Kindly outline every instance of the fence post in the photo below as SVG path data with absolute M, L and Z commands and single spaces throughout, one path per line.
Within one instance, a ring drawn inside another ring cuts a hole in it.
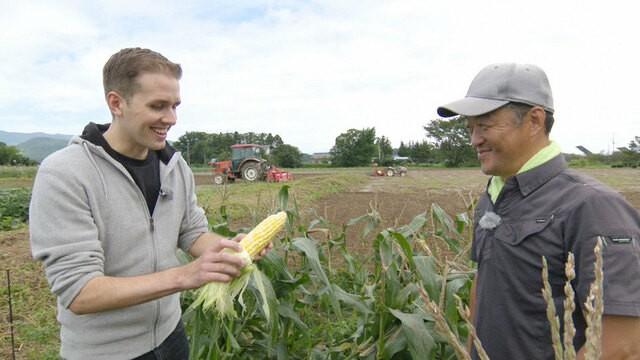
M 11 289 L 10 274 L 10 270 L 6 269 L 7 285 L 8 293 L 9 315 L 9 322 L 11 339 L 12 359 L 14 360 L 16 359 L 15 354 L 15 345 L 14 334 L 13 321 L 12 304 Z

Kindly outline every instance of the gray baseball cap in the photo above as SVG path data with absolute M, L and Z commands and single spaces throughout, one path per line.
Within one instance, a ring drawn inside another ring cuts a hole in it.
M 473 80 L 468 90 L 466 97 L 457 101 L 438 107 L 437 112 L 441 117 L 449 117 L 458 115 L 471 116 L 479 116 L 495 110 L 511 102 L 525 103 L 534 106 L 540 106 L 550 113 L 554 113 L 552 93 L 548 79 L 544 71 L 535 65 L 510 63 L 494 64 L 487 66 L 479 72 Z

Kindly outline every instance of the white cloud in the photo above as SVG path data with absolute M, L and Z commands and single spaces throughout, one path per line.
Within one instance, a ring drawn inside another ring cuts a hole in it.
M 632 2 L 606 3 L 606 7 L 595 2 L 451 1 L 356 2 L 356 1 L 307 2 L 249 1 L 210 5 L 209 1 L 191 2 L 150 1 L 68 2 L 61 5 L 23 3 L 11 6 L 0 18 L 6 31 L 0 34 L 0 121 L 2 130 L 42 130 L 54 132 L 79 132 L 86 121 L 108 121 L 101 90 L 101 67 L 112 52 L 127 46 L 148 46 L 183 64 L 185 72 L 181 86 L 183 99 L 178 125 L 171 131 L 174 139 L 186 131 L 247 131 L 279 133 L 286 141 L 307 152 L 328 151 L 336 136 L 350 128 L 376 127 L 377 134 L 388 136 L 394 143 L 424 138 L 423 124 L 436 117 L 435 107 L 463 96 L 475 73 L 488 63 L 507 61 L 535 63 L 547 70 L 555 94 L 557 121 L 553 136 L 569 152 L 581 143 L 595 151 L 607 150 L 613 136 L 621 146 L 640 133 L 640 102 L 635 101 L 635 88 L 640 76 L 635 67 L 640 60 L 634 44 L 639 25 L 635 22 L 636 7 Z

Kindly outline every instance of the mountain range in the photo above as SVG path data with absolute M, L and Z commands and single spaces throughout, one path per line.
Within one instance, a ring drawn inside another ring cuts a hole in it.
M 73 135 L 57 134 L 49 134 L 41 132 L 30 133 L 10 132 L 0 130 L 0 141 L 8 145 L 15 146 L 21 151 L 23 155 L 35 161 L 40 162 L 48 155 L 66 146 L 72 136 Z

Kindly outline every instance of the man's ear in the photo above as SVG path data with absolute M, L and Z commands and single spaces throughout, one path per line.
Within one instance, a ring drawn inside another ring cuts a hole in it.
M 118 117 L 122 116 L 122 108 L 126 100 L 119 94 L 115 91 L 110 91 L 105 95 L 106 101 L 110 111 L 114 117 Z
M 539 106 L 533 106 L 527 114 L 529 118 L 531 125 L 531 135 L 537 135 L 540 133 L 545 133 L 545 124 L 546 114 L 543 108 Z

